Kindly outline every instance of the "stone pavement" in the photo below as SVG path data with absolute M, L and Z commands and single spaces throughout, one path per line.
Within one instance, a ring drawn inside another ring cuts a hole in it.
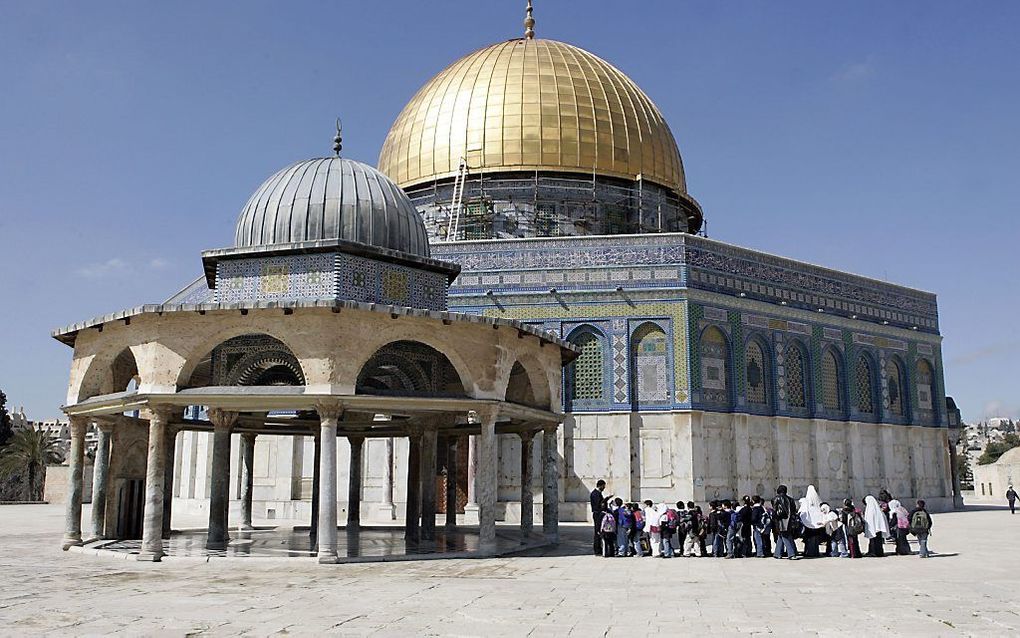
M 942 554 L 930 560 L 909 557 L 851 560 L 600 559 L 587 555 L 588 527 L 564 526 L 566 541 L 557 549 L 520 557 L 325 566 L 253 559 L 223 560 L 206 564 L 140 563 L 60 552 L 62 506 L 53 505 L 0 506 L 0 635 L 271 635 L 275 634 L 514 636 L 606 636 L 768 634 L 793 635 L 1001 635 L 1020 629 L 1020 552 L 1015 551 L 1020 518 L 1001 509 L 935 514 L 931 547 Z

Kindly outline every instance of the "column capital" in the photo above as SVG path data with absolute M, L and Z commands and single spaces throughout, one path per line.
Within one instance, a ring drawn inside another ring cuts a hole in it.
M 338 421 L 343 416 L 344 408 L 343 404 L 339 401 L 335 400 L 323 400 L 316 403 L 315 409 L 322 420 L 328 419 Z
M 84 436 L 89 422 L 89 418 L 82 415 L 73 415 L 69 417 L 70 432 L 71 436 Z
M 229 411 L 218 408 L 210 408 L 207 413 L 210 420 L 216 429 L 232 429 L 236 423 L 238 416 L 238 412 Z
M 484 423 L 497 420 L 500 410 L 499 405 L 484 405 L 473 411 L 477 416 L 479 423 Z
M 241 438 L 244 440 L 254 444 L 258 433 L 252 432 L 245 432 L 240 434 Z
M 533 440 L 537 432 L 536 430 L 522 430 L 517 433 L 523 442 L 525 441 L 529 441 Z
M 550 432 L 555 433 L 558 431 L 560 424 L 556 422 L 549 422 L 542 425 L 541 428 L 544 432 Z
M 166 404 L 151 404 L 147 406 L 147 410 L 151 415 L 159 418 L 166 422 L 183 413 L 183 408 L 177 406 Z

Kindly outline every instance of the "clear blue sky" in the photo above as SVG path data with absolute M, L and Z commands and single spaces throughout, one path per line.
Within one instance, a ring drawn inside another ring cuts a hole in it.
M 329 153 L 334 116 L 345 122 L 345 155 L 374 164 L 389 124 L 419 86 L 448 64 L 471 50 L 522 34 L 523 0 L 404 2 L 4 2 L 0 32 L 0 387 L 33 418 L 56 417 L 64 397 L 71 350 L 48 337 L 51 328 L 141 303 L 161 301 L 201 272 L 200 250 L 230 245 L 236 214 L 262 179 L 291 161 Z M 970 420 L 1001 414 L 1020 417 L 1017 253 L 1020 225 L 1020 2 L 882 1 L 578 2 L 574 0 L 536 0 L 537 36 L 568 41 L 597 53 L 629 74 L 656 102 L 672 126 L 684 156 L 690 192 L 703 203 L 713 238 L 937 292 L 939 297 L 948 389 Z

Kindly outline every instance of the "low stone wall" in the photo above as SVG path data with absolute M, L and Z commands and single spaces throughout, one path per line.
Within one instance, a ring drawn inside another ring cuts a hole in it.
M 44 488 L 44 500 L 50 503 L 65 503 L 67 499 L 70 466 L 62 465 L 47 466 Z M 92 498 L 93 476 L 93 465 L 86 464 L 83 469 L 83 503 L 90 503 Z

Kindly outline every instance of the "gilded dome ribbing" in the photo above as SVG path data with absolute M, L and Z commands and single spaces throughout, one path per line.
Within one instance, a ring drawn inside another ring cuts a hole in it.
M 636 179 L 637 175 L 683 194 L 686 190 L 682 161 L 673 135 L 657 107 L 625 74 L 597 56 L 572 45 L 546 39 L 516 39 L 486 47 L 459 60 L 430 80 L 407 104 L 389 131 L 380 155 L 379 169 L 404 187 L 455 175 L 463 157 L 472 172 L 482 170 L 487 172 L 533 170 L 590 174 Z

